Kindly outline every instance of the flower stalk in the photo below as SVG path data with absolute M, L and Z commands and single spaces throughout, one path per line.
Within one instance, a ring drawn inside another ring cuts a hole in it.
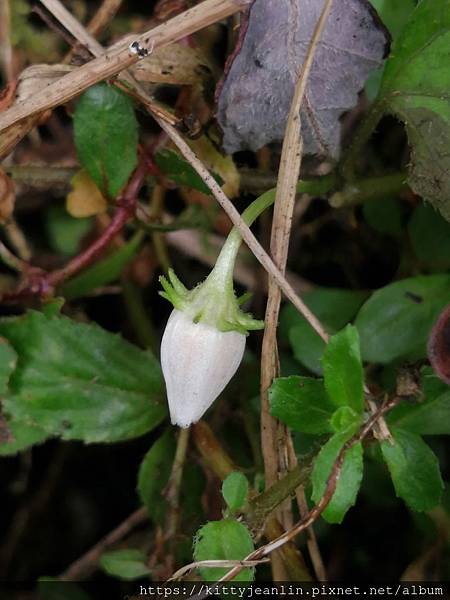
M 168 273 L 168 279 L 162 275 L 160 280 L 164 290 L 159 293 L 173 304 L 174 309 L 168 321 L 161 344 L 161 364 L 166 384 L 168 400 L 172 423 L 186 428 L 199 420 L 226 386 L 237 370 L 244 354 L 246 339 L 249 331 L 264 328 L 264 323 L 241 310 L 240 305 L 246 298 L 237 299 L 233 284 L 233 273 L 237 254 L 243 239 L 238 230 L 233 228 L 224 244 L 214 267 L 205 281 L 189 291 L 171 269 Z M 243 212 L 243 218 L 249 226 L 273 202 L 273 194 L 267 193 L 258 198 Z

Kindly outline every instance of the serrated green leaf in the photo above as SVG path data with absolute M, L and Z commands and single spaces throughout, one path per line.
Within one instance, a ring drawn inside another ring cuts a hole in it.
M 247 499 L 248 491 L 248 481 L 244 474 L 238 471 L 234 471 L 227 476 L 222 485 L 222 495 L 228 507 L 231 511 L 237 511 L 244 505 Z
M 175 442 L 172 429 L 169 429 L 155 442 L 145 456 L 139 468 L 137 489 L 142 503 L 146 506 L 150 517 L 155 523 L 159 524 L 163 523 L 166 508 L 166 501 L 162 495 L 162 491 L 166 485 L 170 475 L 175 452 Z
M 74 116 L 74 133 L 77 152 L 80 163 L 88 172 L 104 195 L 115 198 L 128 180 L 137 164 L 137 155 L 138 133 L 136 118 L 131 100 L 116 88 L 104 83 L 100 83 L 88 89 L 81 97 L 77 105 Z
M 354 316 L 367 296 L 366 292 L 329 288 L 319 288 L 304 295 L 303 299 L 306 304 L 319 319 L 330 333 L 335 333 L 344 327 Z M 296 359 L 311 371 L 317 374 L 322 374 L 322 366 L 320 361 L 325 347 L 325 343 L 293 306 L 289 305 L 281 312 L 280 327 L 280 332 L 282 336 L 288 339 L 291 345 Z
M 341 523 L 347 512 L 355 503 L 362 479 L 363 473 L 363 451 L 361 443 L 357 443 L 346 452 L 340 474 L 333 497 L 322 515 L 324 519 L 330 523 Z M 337 433 L 332 436 L 321 449 L 315 461 L 311 478 L 313 486 L 312 498 L 317 504 L 325 492 L 327 481 L 337 457 L 344 444 L 355 432 L 352 428 L 345 432 Z
M 446 305 L 450 296 L 450 275 L 431 275 L 408 278 L 389 285 L 374 292 L 358 313 L 355 323 L 360 335 L 362 359 L 367 361 L 385 364 L 397 359 L 406 359 L 417 360 L 426 356 L 426 345 L 431 328 L 439 314 Z
M 381 446 L 382 453 L 389 469 L 397 496 L 401 498 L 413 509 L 417 511 L 425 511 L 431 509 L 439 503 L 444 485 L 440 473 L 438 460 L 432 451 L 419 435 L 397 428 L 390 428 L 394 441 L 393 445 L 388 441 L 382 441 Z
M 405 124 L 412 151 L 412 157 L 409 182 L 413 189 L 425 199 L 433 203 L 446 219 L 450 221 L 450 205 L 448 193 L 450 186 L 450 156 L 448 149 L 450 142 L 450 71 L 448 67 L 448 50 L 450 43 L 450 0 L 422 0 L 412 14 L 401 34 L 394 44 L 389 58 L 386 63 L 380 91 L 380 100 L 387 109 L 401 119 Z
M 61 289 L 61 294 L 67 299 L 72 299 L 84 296 L 88 294 L 97 287 L 105 286 L 117 280 L 121 274 L 124 268 L 136 254 L 142 241 L 143 237 L 142 233 L 138 233 L 125 244 L 106 258 L 97 262 L 80 274 L 64 284 Z
M 450 434 L 450 387 L 440 380 L 429 367 L 423 370 L 421 379 L 423 395 L 414 401 L 405 401 L 389 413 L 388 418 L 389 423 L 417 434 L 426 435 L 439 435 Z
M 125 549 L 108 552 L 103 554 L 100 559 L 100 565 L 106 573 L 114 577 L 126 580 L 133 580 L 148 576 L 151 570 L 147 567 L 146 561 L 146 557 L 144 553 L 135 549 Z
M 17 367 L 10 379 L 10 392 L 4 401 L 5 410 L 15 421 L 34 424 L 51 435 L 60 436 L 64 439 L 78 439 L 87 442 L 109 442 L 132 438 L 144 434 L 160 423 L 167 411 L 162 401 L 162 378 L 159 365 L 151 353 L 142 351 L 117 335 L 112 334 L 93 324 L 89 325 L 75 322 L 67 318 L 31 311 L 22 317 L 5 318 L 0 320 L 0 334 L 6 337 L 18 355 Z
M 450 268 L 450 224 L 430 205 L 421 203 L 415 209 L 411 219 L 408 224 L 408 231 L 413 249 L 416 256 L 425 266 L 443 270 Z
M 282 421 L 295 431 L 311 434 L 322 434 L 331 432 L 330 419 L 335 408 L 324 387 L 323 380 L 298 376 L 275 379 L 269 391 L 270 413 Z
M 44 441 L 49 436 L 46 432 L 30 424 L 9 419 L 3 420 L 0 424 L 1 429 L 0 456 L 14 455 L 18 452 L 35 444 Z M 0 338 L 0 393 L 3 397 L 8 394 L 8 386 L 9 380 L 16 367 L 17 361 L 17 354 L 13 348 L 5 338 Z
M 166 176 L 177 184 L 195 189 L 207 195 L 211 195 L 211 191 L 191 165 L 178 154 L 171 150 L 166 149 L 158 152 L 155 156 L 155 162 L 160 169 Z M 222 185 L 223 181 L 219 175 L 213 173 L 213 176 L 219 185 Z
M 331 337 L 325 349 L 322 361 L 323 366 L 325 387 L 332 402 L 336 407 L 348 406 L 358 413 L 362 412 L 364 408 L 363 381 L 363 372 L 360 351 L 358 329 L 348 324 L 345 329 Z
M 233 519 L 223 519 L 225 520 L 209 522 L 198 531 L 194 541 L 194 555 L 195 561 L 216 560 L 242 560 L 254 550 L 254 545 L 247 527 L 243 524 Z M 217 581 L 229 571 L 229 568 L 217 568 L 199 567 L 202 578 L 206 581 Z M 232 581 L 251 582 L 254 577 L 254 568 L 245 568 L 239 574 L 234 577 Z

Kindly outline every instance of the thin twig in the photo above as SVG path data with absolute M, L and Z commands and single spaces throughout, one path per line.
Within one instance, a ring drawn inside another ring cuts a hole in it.
M 129 44 L 125 42 L 108 49 L 104 54 L 73 71 L 7 110 L 0 117 L 0 133 L 15 123 L 25 118 L 66 103 L 89 87 L 103 80 L 111 78 L 140 60 L 139 56 L 129 50 Z M 242 10 L 250 4 L 251 0 L 206 0 L 164 23 L 136 37 L 137 44 L 145 52 L 166 46 L 231 15 Z
M 174 573 L 167 581 L 167 582 L 179 580 L 179 579 L 193 570 L 201 567 L 220 568 L 233 567 L 238 564 L 244 568 L 247 567 L 255 567 L 260 564 L 268 562 L 271 559 L 265 558 L 255 561 L 224 560 L 207 560 L 194 562 L 184 566 Z
M 285 274 L 297 187 L 301 168 L 303 145 L 300 112 L 316 49 L 332 5 L 332 0 L 326 0 L 309 45 L 301 71 L 296 84 L 288 116 L 279 169 L 270 246 L 274 262 L 283 274 Z M 270 415 L 268 392 L 273 380 L 279 373 L 277 338 L 278 321 L 281 302 L 281 290 L 274 279 L 269 278 L 268 297 L 266 308 L 265 325 L 261 356 L 261 439 L 266 485 L 270 486 L 278 479 L 279 473 L 288 469 L 287 459 L 290 434 L 288 428 Z M 274 554 L 272 565 L 274 580 L 282 579 L 282 566 Z M 292 522 L 290 502 L 287 504 L 286 525 Z M 284 520 L 281 505 L 278 509 L 279 518 Z M 328 341 L 326 333 L 323 340 Z
M 86 577 L 95 570 L 101 556 L 108 548 L 122 540 L 125 537 L 137 526 L 147 521 L 148 515 L 146 507 L 141 507 L 130 515 L 117 527 L 97 543 L 86 553 L 70 565 L 58 578 L 63 581 L 75 581 Z
M 164 494 L 168 503 L 169 507 L 165 531 L 165 538 L 170 539 L 176 533 L 179 520 L 179 506 L 180 488 L 186 456 L 190 432 L 190 428 L 180 428 L 178 435 L 176 451 L 170 477 Z
M 112 20 L 121 6 L 123 0 L 104 0 L 101 4 L 89 22 L 86 27 L 87 31 L 95 38 L 99 36 Z M 64 58 L 64 63 L 70 63 L 72 57 L 77 50 L 77 48 L 72 48 Z

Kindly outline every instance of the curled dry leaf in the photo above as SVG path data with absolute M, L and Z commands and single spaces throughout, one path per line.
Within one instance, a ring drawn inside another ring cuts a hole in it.
M 66 205 L 67 211 L 72 217 L 79 218 L 84 218 L 103 213 L 107 210 L 107 202 L 97 186 L 86 171 L 82 170 L 73 177 L 71 182 L 73 189 L 67 196 Z
M 16 91 L 15 103 L 21 102 L 38 92 L 40 90 L 72 70 L 74 68 L 67 65 L 54 65 L 38 64 L 29 67 L 22 72 L 19 78 Z M 0 159 L 8 155 L 12 150 L 34 126 L 38 124 L 42 115 L 33 115 L 14 124 L 0 134 Z
M 8 177 L 4 171 L 0 167 L 0 223 L 3 224 L 7 222 L 11 216 L 14 209 L 15 199 L 15 187 L 13 181 Z
M 240 47 L 232 61 L 219 94 L 218 103 L 218 119 L 224 133 L 223 147 L 229 153 L 244 149 L 256 150 L 268 143 L 282 139 L 296 81 L 304 61 L 310 40 L 324 4 L 324 0 L 255 0 L 250 12 L 247 26 L 241 34 Z M 313 65 L 309 78 L 302 111 L 302 129 L 305 153 L 337 156 L 339 152 L 341 114 L 355 105 L 369 72 L 380 65 L 385 54 L 389 34 L 379 20 L 368 0 L 340 0 L 334 2 L 316 51 Z

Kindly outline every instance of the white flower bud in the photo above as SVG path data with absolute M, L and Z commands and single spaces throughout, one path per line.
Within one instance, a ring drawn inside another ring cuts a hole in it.
M 238 331 L 220 331 L 215 327 L 201 321 L 195 323 L 189 313 L 175 309 L 171 314 L 162 339 L 161 350 L 161 364 L 166 384 L 168 401 L 172 424 L 182 427 L 188 427 L 199 420 L 224 389 L 235 373 L 241 362 L 245 348 L 246 336 Z

